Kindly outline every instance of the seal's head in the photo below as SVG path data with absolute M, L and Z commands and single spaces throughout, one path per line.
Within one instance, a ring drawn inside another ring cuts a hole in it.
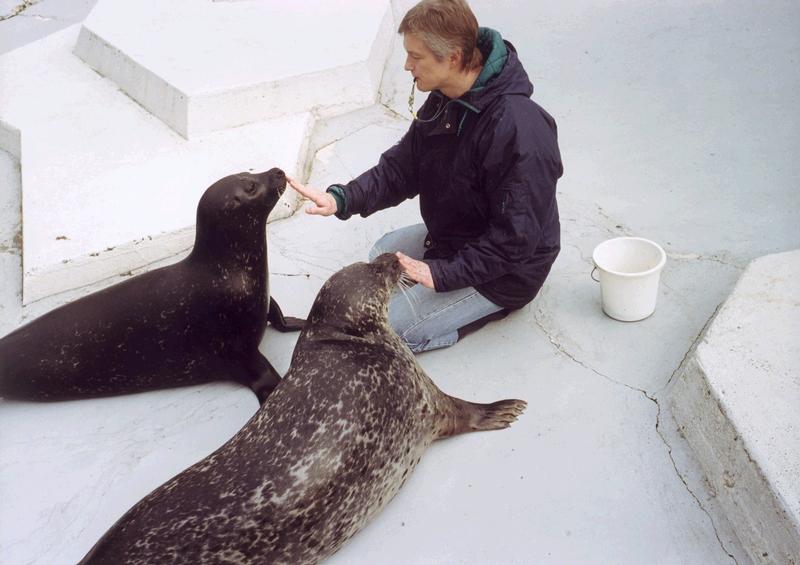
M 386 252 L 369 263 L 360 262 L 348 266 L 331 276 L 321 288 L 309 315 L 309 323 L 337 327 L 345 333 L 362 336 L 380 329 L 388 329 L 388 304 L 391 294 L 401 277 L 402 269 L 396 255 Z
M 195 248 L 200 242 L 215 248 L 219 243 L 229 248 L 228 244 L 242 241 L 252 245 L 254 237 L 262 239 L 268 215 L 277 203 L 286 188 L 286 177 L 282 169 L 274 168 L 263 173 L 255 174 L 244 172 L 224 177 L 209 187 L 202 196 L 197 207 L 197 239 Z
M 212 217 L 216 218 L 220 216 L 252 216 L 259 219 L 264 220 L 275 205 L 286 188 L 286 177 L 282 169 L 274 168 L 263 173 L 255 174 L 244 172 L 224 177 L 209 187 L 202 196 L 198 205 L 198 225 Z

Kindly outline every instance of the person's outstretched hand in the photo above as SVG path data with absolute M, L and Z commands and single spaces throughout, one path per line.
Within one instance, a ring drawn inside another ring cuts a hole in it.
M 396 252 L 400 265 L 403 267 L 404 271 L 410 278 L 428 288 L 434 289 L 434 285 L 430 268 L 426 263 L 414 259 L 400 252 Z
M 287 176 L 287 180 L 290 186 L 303 196 L 313 202 L 313 205 L 306 207 L 306 213 L 311 214 L 325 216 L 329 216 L 337 212 L 337 205 L 335 200 L 332 195 L 301 183 L 295 179 Z

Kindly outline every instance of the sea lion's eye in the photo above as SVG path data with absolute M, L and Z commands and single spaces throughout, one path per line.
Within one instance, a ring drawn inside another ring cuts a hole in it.
M 252 194 L 255 193 L 257 187 L 257 183 L 254 181 L 250 181 L 246 187 L 245 190 L 248 194 Z

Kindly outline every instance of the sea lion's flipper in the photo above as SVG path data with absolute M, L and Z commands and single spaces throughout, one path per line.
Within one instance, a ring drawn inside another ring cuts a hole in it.
M 268 316 L 267 318 L 269 323 L 278 331 L 283 333 L 302 330 L 307 320 L 297 318 L 284 316 L 277 302 L 272 298 L 270 298 Z
M 481 404 L 473 403 L 452 397 L 447 397 L 447 402 L 443 403 L 447 415 L 442 421 L 446 422 L 442 428 L 438 429 L 438 439 L 463 433 L 503 429 L 509 427 L 525 409 L 527 405 L 526 401 L 513 399 L 503 400 L 488 404 Z
M 281 377 L 268 360 L 257 352 L 253 357 L 248 369 L 252 376 L 252 380 L 248 383 L 262 405 L 280 382 Z

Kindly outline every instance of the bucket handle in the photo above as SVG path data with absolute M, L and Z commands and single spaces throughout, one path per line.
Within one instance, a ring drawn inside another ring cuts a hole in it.
M 599 283 L 600 281 L 600 280 L 594 277 L 594 274 L 597 269 L 596 265 L 591 272 L 590 276 L 594 281 Z

